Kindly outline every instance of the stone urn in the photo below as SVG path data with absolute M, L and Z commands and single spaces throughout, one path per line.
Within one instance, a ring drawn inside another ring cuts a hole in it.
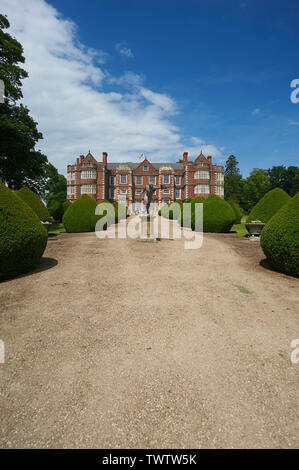
M 251 236 L 259 237 L 263 228 L 265 225 L 265 223 L 263 223 L 260 221 L 250 221 L 252 222 L 248 223 L 245 224 L 246 228 Z
M 41 222 L 48 233 L 49 229 L 49 228 L 52 224 L 52 223 L 47 221 L 45 222 L 41 221 L 43 222 Z

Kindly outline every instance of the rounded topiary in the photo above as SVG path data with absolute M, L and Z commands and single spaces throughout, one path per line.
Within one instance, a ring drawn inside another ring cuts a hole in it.
M 71 204 L 72 203 L 68 200 L 67 200 L 62 203 L 63 207 L 63 213 L 66 212 L 66 211 Z
M 16 192 L 17 196 L 19 197 L 29 205 L 34 211 L 37 215 L 41 221 L 45 222 L 53 220 L 47 208 L 43 203 L 37 194 L 32 191 L 29 188 L 25 187 L 22 188 Z
M 63 204 L 61 202 L 57 201 L 51 206 L 50 211 L 50 213 L 55 221 L 60 221 L 61 223 L 64 212 Z
M 48 237 L 46 231 L 41 222 L 35 213 L 25 202 L 9 189 L 4 184 L 0 182 L 0 280 L 8 279 L 14 276 L 28 272 L 36 268 L 46 247 Z
M 64 214 L 62 220 L 64 225 L 67 232 L 71 233 L 86 232 L 90 232 L 95 231 L 95 227 L 96 223 L 102 216 L 96 215 L 95 211 L 97 203 L 93 198 L 86 194 L 84 194 L 81 196 L 70 205 Z
M 268 261 L 274 269 L 283 273 L 299 277 L 299 192 L 273 216 L 265 226 L 262 231 L 260 239 L 261 245 Z
M 235 201 L 229 200 L 230 201 L 226 201 L 229 203 L 233 210 L 235 215 L 235 219 L 234 223 L 236 224 L 240 224 L 241 223 L 242 215 L 242 211 L 240 207 Z
M 279 188 L 275 188 L 264 195 L 253 208 L 249 214 L 247 218 L 247 223 L 254 221 L 261 221 L 259 222 L 267 223 L 275 213 L 283 207 L 290 200 L 290 196 L 286 192 Z
M 195 201 L 199 203 L 203 203 L 203 232 L 222 233 L 229 232 L 235 220 L 235 215 L 230 205 L 223 199 L 216 195 L 210 195 L 207 199 Z M 184 214 L 184 220 L 180 223 L 185 227 L 191 227 L 193 231 L 197 229 L 195 222 L 195 204 L 194 199 L 191 203 L 191 214 Z

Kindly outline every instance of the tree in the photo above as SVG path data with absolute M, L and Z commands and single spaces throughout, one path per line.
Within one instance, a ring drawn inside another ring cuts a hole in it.
M 242 177 L 239 170 L 238 165 L 239 163 L 234 155 L 230 155 L 227 160 L 225 165 L 225 169 L 224 176 L 225 174 L 224 185 L 224 189 L 225 199 L 234 201 L 239 203 L 240 193 L 240 184 Z
M 63 203 L 67 198 L 67 181 L 64 175 L 59 174 L 57 170 L 53 165 L 49 164 L 48 167 L 48 178 L 46 186 L 46 190 L 42 196 L 46 203 L 49 208 L 53 206 L 55 202 Z
M 249 178 L 245 179 L 242 185 L 242 190 L 240 200 L 240 204 L 245 211 L 249 212 L 255 205 L 270 189 L 270 179 L 267 170 L 255 168 L 251 172 Z
M 290 196 L 294 196 L 299 190 L 299 168 L 295 166 L 289 166 L 287 169 L 286 181 L 286 185 L 285 190 Z
M 299 168 L 295 166 L 290 166 L 287 168 L 284 166 L 274 166 L 268 170 L 268 174 L 270 179 L 271 189 L 273 189 L 277 187 L 282 189 L 286 192 L 291 196 L 294 196 L 299 190 Z
M 21 80 L 28 77 L 28 73 L 16 64 L 25 62 L 25 59 L 23 55 L 23 48 L 21 44 L 7 33 L 3 30 L 10 28 L 8 18 L 0 14 L 0 77 L 3 81 L 5 86 L 5 96 L 10 100 L 15 101 L 20 99 L 23 97 L 21 89 L 22 84 Z
M 37 124 L 29 114 L 29 109 L 23 105 L 16 105 L 16 101 L 23 97 L 21 89 L 22 84 L 21 80 L 29 75 L 17 64 L 25 62 L 22 45 L 5 31 L 10 26 L 6 17 L 0 14 L 0 79 L 4 80 L 5 88 L 5 102 L 0 104 L 0 178 L 10 189 L 18 189 L 25 185 L 37 192 L 41 189 L 39 186 L 39 180 L 43 178 L 44 172 L 44 167 L 47 163 L 47 157 L 39 151 L 35 150 L 36 143 L 42 138 L 42 134 L 37 130 Z

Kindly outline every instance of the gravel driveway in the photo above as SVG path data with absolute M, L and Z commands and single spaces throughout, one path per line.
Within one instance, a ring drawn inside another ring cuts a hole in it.
M 299 336 L 298 306 L 299 294 L 299 280 L 276 273 L 259 264 L 263 254 L 258 244 L 230 235 L 205 235 L 201 250 L 184 250 L 182 240 L 164 240 L 151 244 L 129 239 L 97 239 L 93 233 L 83 234 L 65 234 L 50 238 L 41 266 L 33 273 L 0 284 L 0 338 L 5 341 L 6 363 L 0 365 L 0 446 L 6 448 L 66 448 L 70 447 L 125 448 L 281 448 L 298 448 L 298 366 L 291 363 L 291 341 Z

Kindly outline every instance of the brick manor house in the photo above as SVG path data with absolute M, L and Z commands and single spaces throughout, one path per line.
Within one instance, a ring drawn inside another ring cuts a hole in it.
M 105 199 L 112 201 L 118 201 L 138 211 L 143 210 L 144 206 L 143 200 L 144 196 L 143 191 L 146 184 L 162 185 L 166 188 L 157 190 L 153 197 L 153 210 L 157 210 L 164 204 L 177 200 L 184 200 L 198 196 L 205 197 L 214 194 L 224 197 L 224 166 L 213 165 L 211 156 L 205 157 L 202 153 L 192 162 L 188 162 L 188 152 L 183 153 L 183 163 L 152 163 L 145 158 L 142 162 L 132 163 L 107 163 L 108 154 L 103 151 L 101 163 L 97 161 L 90 152 L 85 156 L 80 156 L 74 165 L 67 165 L 67 196 L 70 201 L 74 201 L 83 194 L 88 194 L 99 202 Z

